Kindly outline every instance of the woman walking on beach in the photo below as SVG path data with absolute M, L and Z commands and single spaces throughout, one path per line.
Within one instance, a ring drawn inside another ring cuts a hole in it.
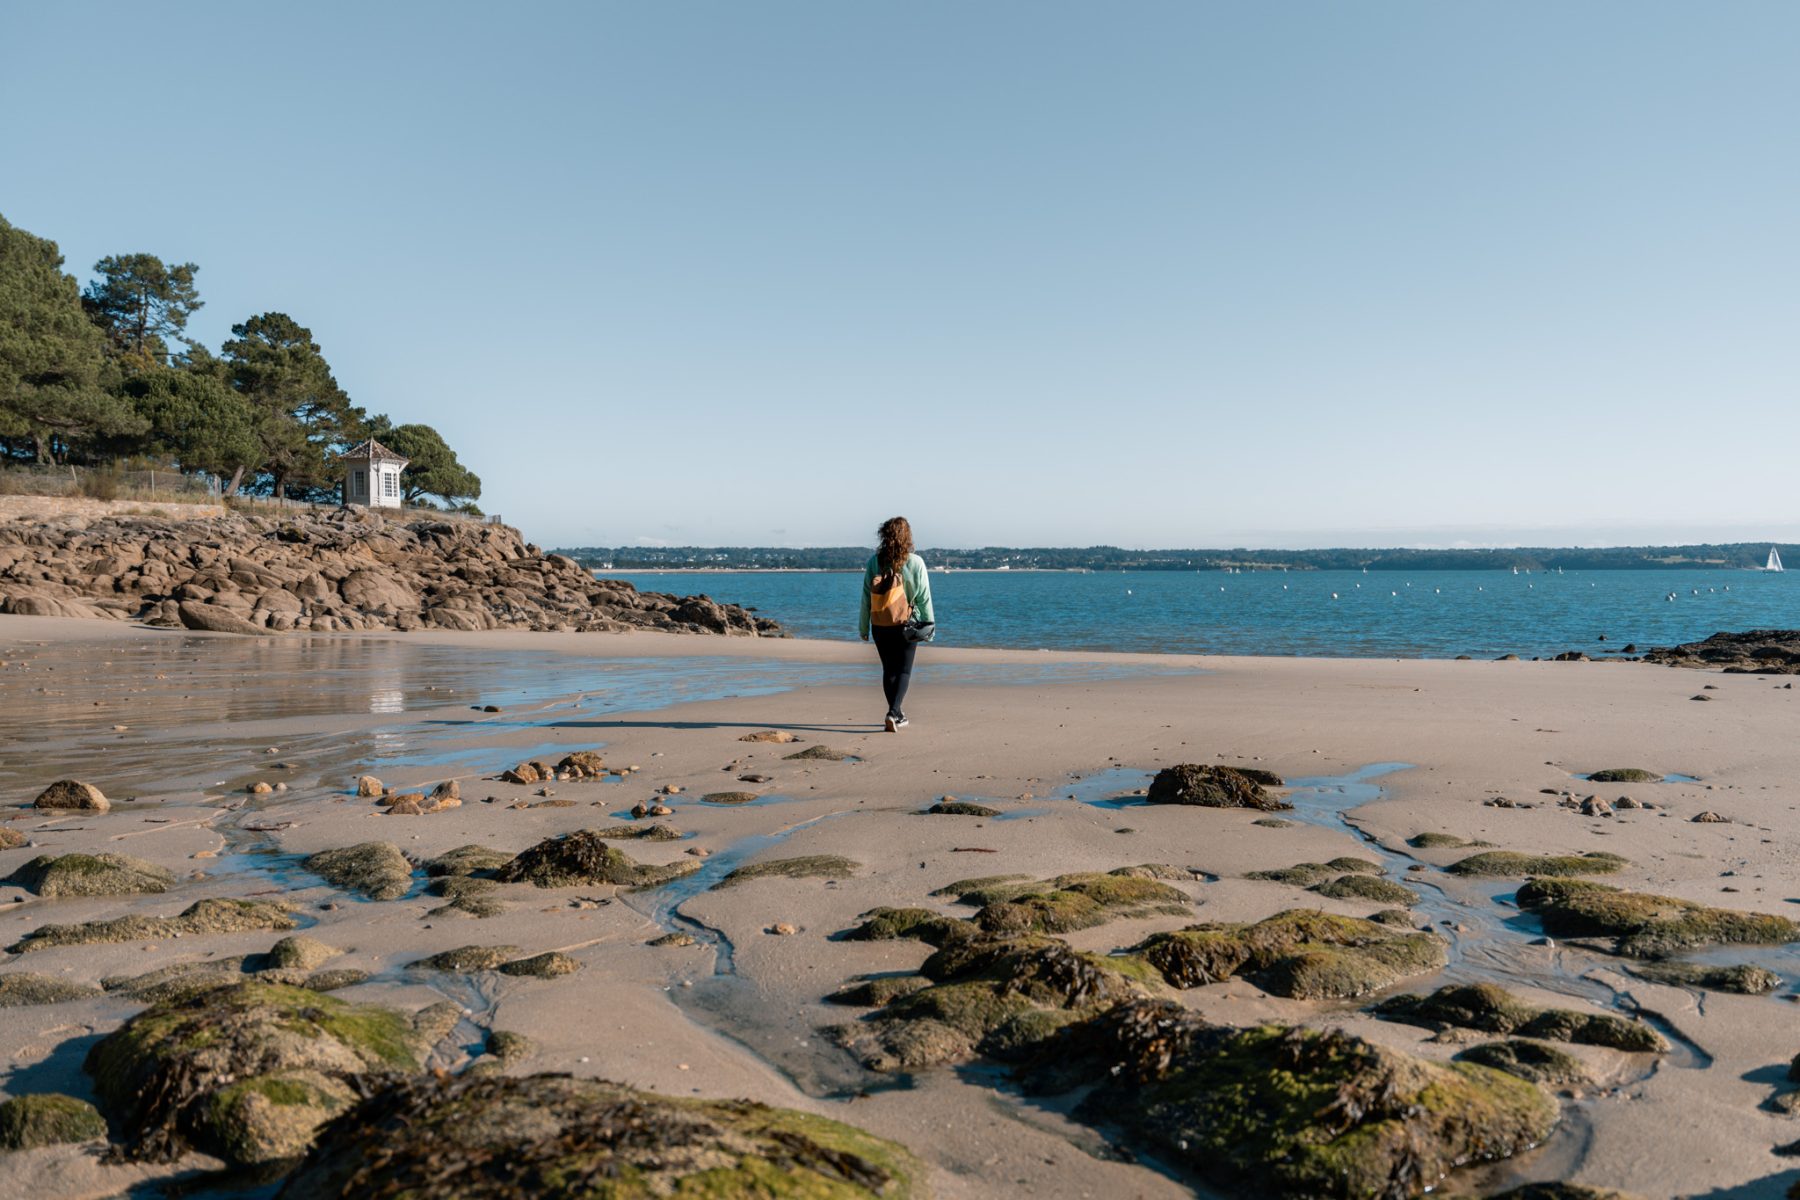
M 892 733 L 908 725 L 903 708 L 918 643 L 929 640 L 936 626 L 927 570 L 923 559 L 913 551 L 913 537 L 907 519 L 896 516 L 883 523 L 878 530 L 879 546 L 865 567 L 859 610 L 859 634 L 866 641 L 873 637 L 882 665 L 883 687 L 888 707 L 884 729 Z

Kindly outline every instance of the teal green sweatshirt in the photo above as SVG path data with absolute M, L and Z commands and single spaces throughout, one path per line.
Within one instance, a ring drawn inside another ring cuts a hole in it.
M 902 583 L 915 619 L 934 624 L 935 619 L 927 570 L 923 559 L 916 553 L 910 556 L 901 571 Z M 872 555 L 866 565 L 860 593 L 861 601 L 859 609 L 859 634 L 866 639 L 870 631 L 870 602 L 873 582 L 881 572 L 878 555 Z

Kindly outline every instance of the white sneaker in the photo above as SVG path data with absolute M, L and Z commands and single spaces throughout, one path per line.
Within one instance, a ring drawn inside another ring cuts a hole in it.
M 893 730 L 897 731 L 908 726 L 909 722 L 905 716 L 901 715 L 896 719 L 890 718 Z
M 900 724 L 893 715 L 888 715 L 885 719 L 885 732 L 897 732 Z

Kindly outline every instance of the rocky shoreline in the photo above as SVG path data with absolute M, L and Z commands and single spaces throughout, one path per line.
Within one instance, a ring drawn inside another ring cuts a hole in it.
M 1754 674 L 1800 674 L 1800 630 L 1753 630 L 1739 633 L 1720 632 L 1700 641 L 1664 648 L 1654 648 L 1645 655 L 1645 661 L 1671 666 Z
M 275 515 L 239 514 L 195 519 L 152 515 L 69 516 L 0 523 L 0 614 L 137 620 L 153 626 L 258 635 L 300 632 L 451 630 L 620 631 L 634 629 L 785 637 L 778 623 L 703 595 L 682 597 L 641 591 L 622 581 L 597 580 L 571 558 L 545 553 L 508 526 L 439 516 L 383 516 L 364 509 Z

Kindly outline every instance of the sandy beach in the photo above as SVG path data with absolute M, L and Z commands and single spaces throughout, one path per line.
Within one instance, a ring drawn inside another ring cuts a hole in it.
M 924 1163 L 931 1196 L 1168 1197 L 1210 1193 L 1188 1172 L 1144 1158 L 982 1065 L 871 1073 L 820 1031 L 860 1015 L 824 998 L 861 975 L 914 971 L 932 950 L 918 941 L 842 938 L 881 905 L 970 914 L 934 891 L 960 879 L 1174 865 L 1191 912 L 1122 917 L 1066 935 L 1075 949 L 1105 954 L 1196 922 L 1253 922 L 1296 907 L 1363 918 L 1389 905 L 1244 875 L 1359 855 L 1424 896 L 1413 915 L 1448 939 L 1448 967 L 1356 1000 L 1290 1000 L 1239 979 L 1160 994 L 1232 1027 L 1270 1020 L 1343 1030 L 1442 1062 L 1465 1043 L 1369 1013 L 1379 996 L 1458 982 L 1498 982 L 1532 1003 L 1645 1019 L 1668 1040 L 1664 1055 L 1570 1044 L 1590 1079 L 1562 1089 L 1558 1126 L 1540 1148 L 1460 1175 L 1445 1192 L 1488 1193 L 1521 1181 L 1569 1180 L 1650 1197 L 1778 1198 L 1800 1174 L 1771 1150 L 1798 1137 L 1793 1117 L 1766 1109 L 1796 1051 L 1793 949 L 1739 946 L 1718 961 L 1763 963 L 1785 978 L 1769 995 L 1737 995 L 1640 979 L 1627 958 L 1544 936 L 1511 902 L 1520 881 L 1446 873 L 1468 848 L 1413 848 L 1407 839 L 1434 832 L 1534 855 L 1608 852 L 1628 861 L 1605 881 L 1625 889 L 1776 916 L 1800 916 L 1800 829 L 1791 782 L 1800 766 L 1800 697 L 1784 680 L 1613 663 L 1208 658 L 927 649 L 902 734 L 885 734 L 873 650 L 860 644 L 634 633 L 350 634 L 260 641 L 46 617 L 0 620 L 3 823 L 30 844 L 0 852 L 0 877 L 39 854 L 121 852 L 167 867 L 177 882 L 161 895 L 48 898 L 0 887 L 0 925 L 10 946 L 45 924 L 176 913 L 206 896 L 280 898 L 365 981 L 335 994 L 410 1011 L 449 999 L 463 1009 L 463 1047 L 496 1029 L 526 1034 L 533 1048 L 508 1073 L 571 1072 L 677 1096 L 741 1097 L 833 1117 L 904 1145 Z M 313 852 L 382 840 L 418 863 L 471 843 L 514 854 L 555 835 L 625 823 L 637 802 L 664 802 L 684 840 L 614 842 L 640 864 L 701 861 L 702 873 L 650 891 L 500 884 L 494 916 L 445 911 L 419 874 L 400 899 L 364 900 L 299 865 Z M 0 1011 L 0 1092 L 94 1094 L 82 1057 L 144 1004 L 117 991 Z M 279 934 L 262 931 L 63 946 L 4 956 L 0 975 L 27 970 L 88 986 L 180 961 L 265 952 Z M 0 1157 L 0 1194 L 95 1198 L 206 1166 L 103 1165 L 90 1148 L 61 1146 Z M 1281 775 L 1295 809 L 1273 824 L 1262 811 L 1132 803 L 1155 771 L 1179 762 L 1254 767 Z M 557 978 L 408 970 L 410 961 L 470 944 L 567 953 L 581 969 Z M 623 779 L 514 785 L 494 779 L 506 766 L 596 749 Z M 406 793 L 456 780 L 461 806 L 421 816 L 393 815 L 353 791 L 364 773 Z M 713 891 L 721 866 L 839 855 L 856 865 L 821 876 L 755 878 Z M 92 783 L 115 802 L 107 813 L 53 813 L 27 807 L 46 785 L 65 777 Z M 919 815 L 944 796 L 989 806 L 998 816 Z M 1589 771 L 1643 767 L 1667 782 L 1588 783 Z M 1610 816 L 1563 807 L 1560 793 L 1607 800 Z M 839 761 L 787 757 L 821 745 L 851 756 Z M 763 729 L 793 735 L 787 744 L 740 740 Z M 724 792 L 754 793 L 746 804 L 706 803 Z M 693 944 L 651 945 L 673 931 Z

